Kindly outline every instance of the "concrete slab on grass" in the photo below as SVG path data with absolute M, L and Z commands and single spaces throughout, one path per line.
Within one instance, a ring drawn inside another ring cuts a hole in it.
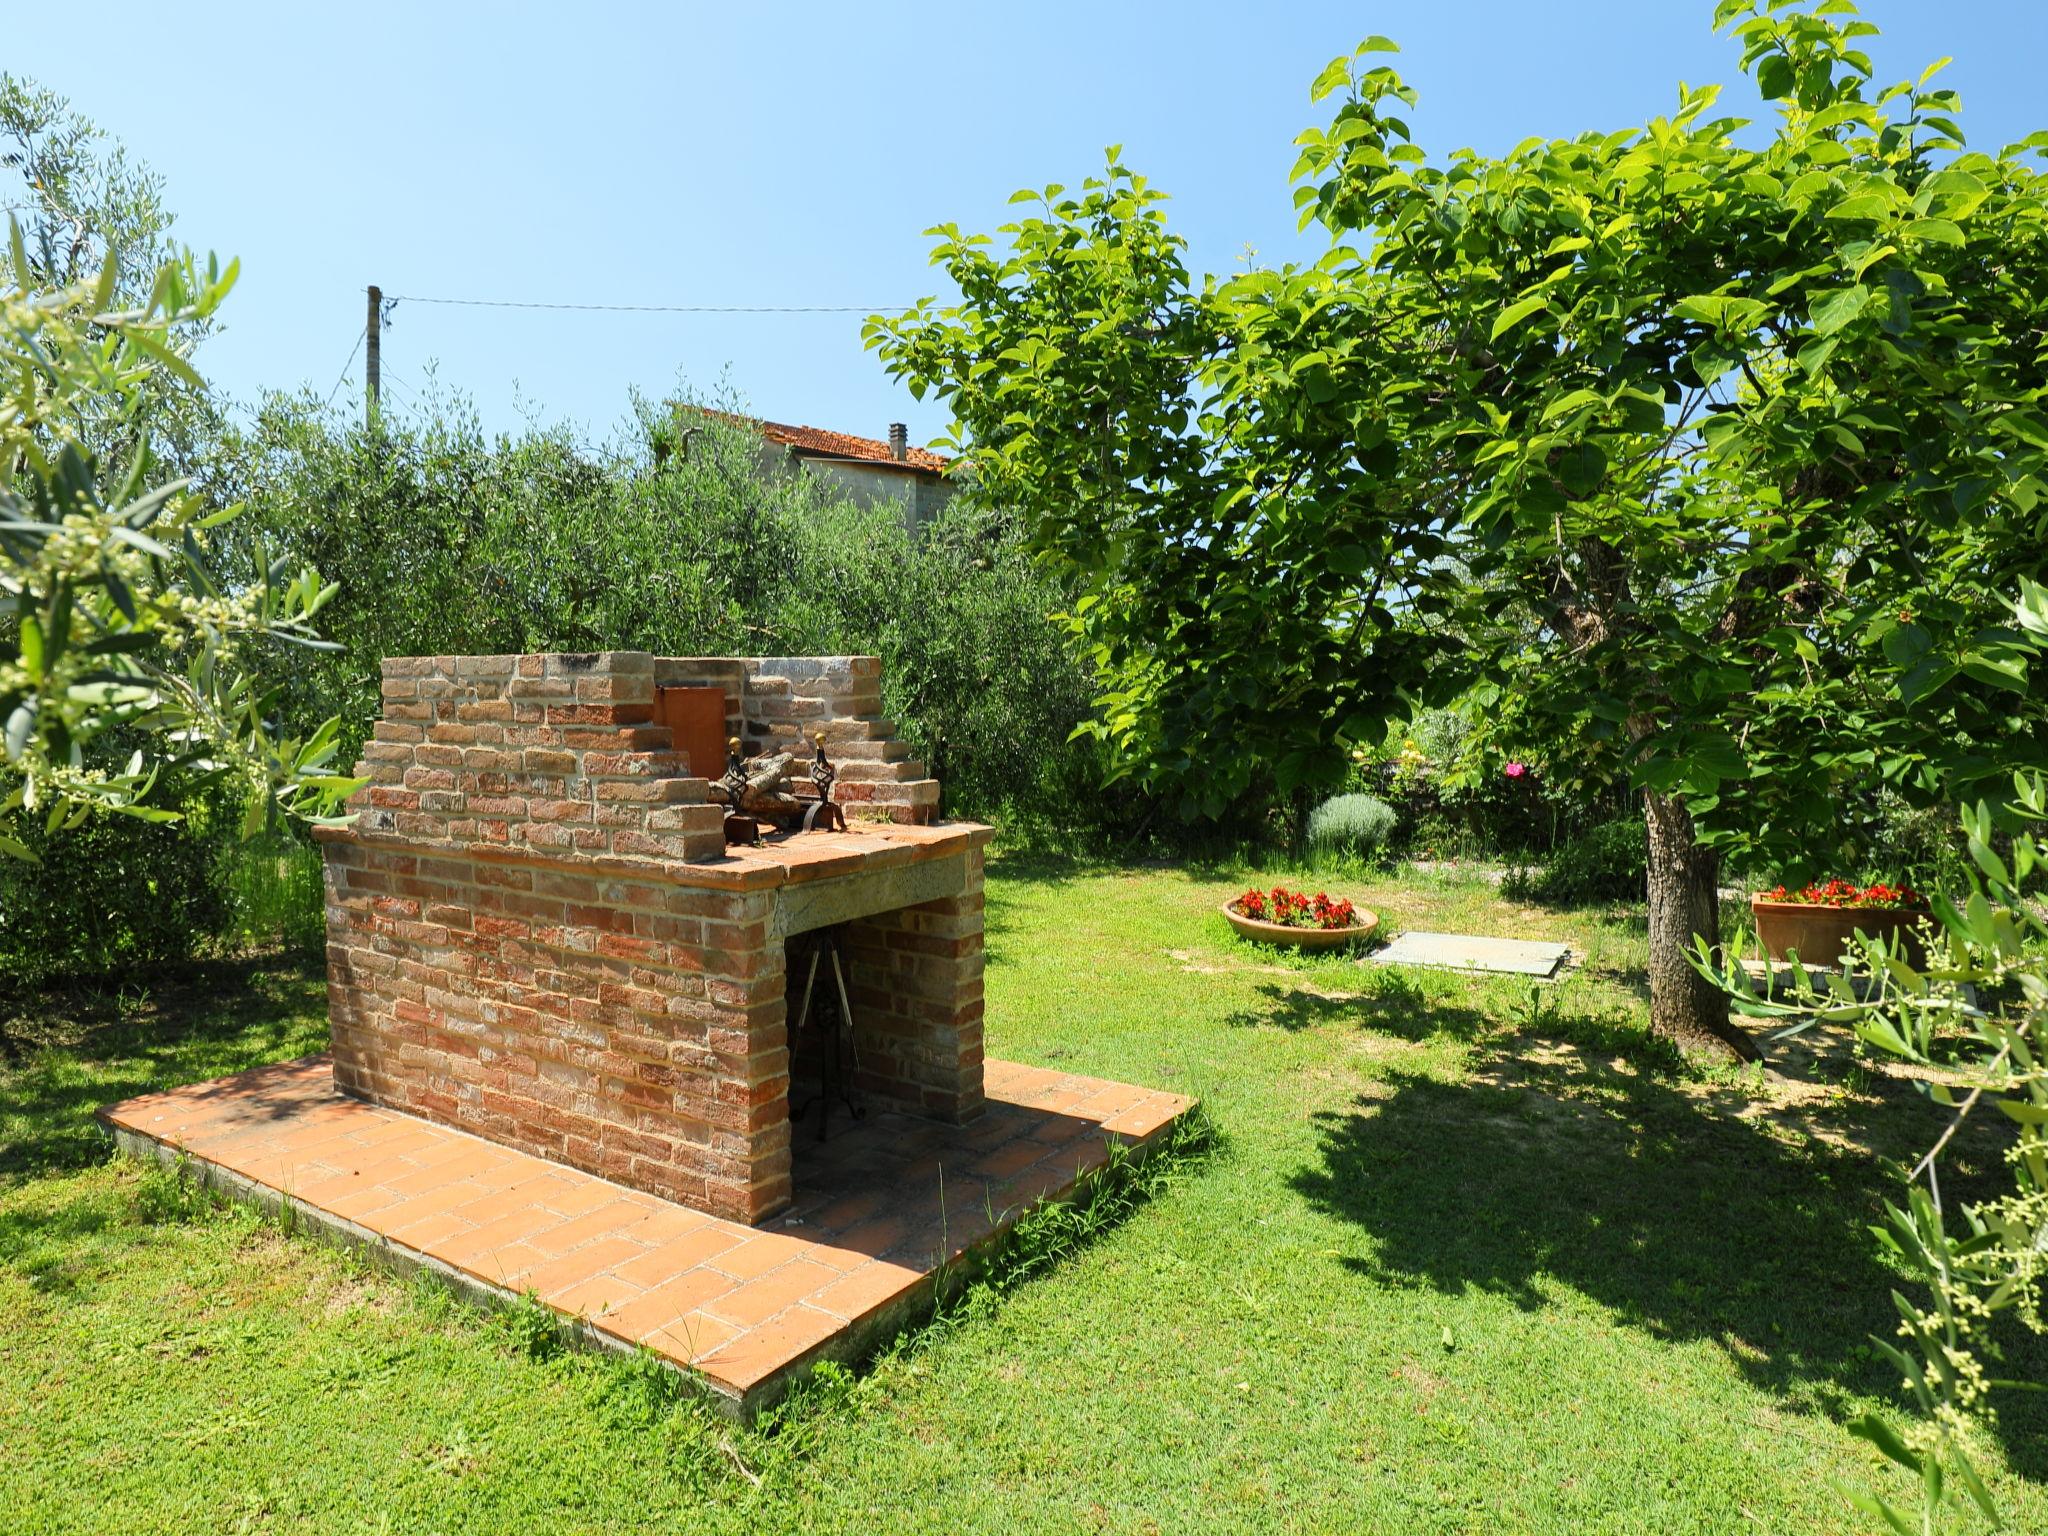
M 1370 957 L 1378 963 L 1420 966 L 1471 972 L 1518 974 L 1541 978 L 1553 977 L 1569 955 L 1568 946 L 1560 942 L 1519 940 L 1406 931 Z

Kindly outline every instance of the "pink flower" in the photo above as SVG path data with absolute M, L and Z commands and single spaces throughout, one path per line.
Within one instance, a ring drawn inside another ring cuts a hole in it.
M 1527 772 L 1526 766 L 1518 761 L 1511 761 L 1505 765 L 1504 772 L 1509 779 L 1518 779 L 1524 776 Z

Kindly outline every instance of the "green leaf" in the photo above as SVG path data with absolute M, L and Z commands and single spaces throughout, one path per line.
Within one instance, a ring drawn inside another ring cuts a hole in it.
M 22 615 L 19 631 L 20 660 L 33 682 L 40 683 L 43 677 L 44 665 L 44 648 L 42 627 L 35 615 L 31 613 Z
M 2028 691 L 2026 663 L 2017 659 L 1994 657 L 1981 652 L 1967 652 L 1961 659 L 1961 669 L 1964 674 L 1979 682 L 2022 694 Z
M 1835 1487 L 1852 1506 L 1868 1517 L 1881 1520 L 1898 1536 L 1925 1536 L 1918 1524 L 1910 1521 L 1881 1497 L 1837 1483 Z
M 1881 647 L 1887 659 L 1892 665 L 1901 669 L 1911 668 L 1932 650 L 1933 639 L 1926 629 L 1916 624 L 1902 624 L 1886 632 L 1881 641 Z
M 1816 337 L 1803 344 L 1796 355 L 1797 362 L 1808 378 L 1817 375 L 1830 359 L 1838 346 L 1838 338 L 1831 336 L 1824 338 Z
M 1825 217 L 1831 220 L 1860 220 L 1875 221 L 1885 219 L 1891 212 L 1892 204 L 1888 197 L 1877 193 L 1864 193 L 1847 198 L 1829 209 Z
M 1951 1449 L 1950 1466 L 1972 1499 L 1987 1518 L 1995 1525 L 2002 1523 L 1995 1502 L 1962 1447 L 1958 1445 Z
M 1874 1413 L 1866 1413 L 1845 1426 L 1850 1434 L 1871 1444 L 1890 1459 L 1916 1474 L 1922 1470 L 1922 1459 L 1885 1420 Z
M 1863 313 L 1871 300 L 1871 290 L 1862 284 L 1829 293 L 1811 308 L 1811 321 L 1814 334 L 1824 337 L 1839 331 Z
M 1503 335 L 1537 312 L 1548 309 L 1549 303 L 1547 296 L 1540 295 L 1521 300 L 1505 309 L 1494 323 L 1490 333 L 1490 340 L 1497 340 Z
M 1683 318 L 1694 319 L 1720 330 L 1746 332 L 1755 328 L 1770 312 L 1770 306 L 1760 301 L 1728 295 L 1694 295 L 1682 299 L 1673 305 L 1673 312 Z
M 127 342 L 147 354 L 192 389 L 204 392 L 204 381 L 185 359 L 147 330 L 132 328 L 122 333 Z
M 1950 220 L 1937 218 L 1921 218 L 1907 222 L 1899 232 L 1900 237 L 1925 243 L 1933 243 L 1961 247 L 1967 242 L 1959 226 Z
M 1359 545 L 1349 544 L 1338 546 L 1331 550 L 1325 558 L 1325 562 L 1331 570 L 1348 577 L 1362 577 L 1375 569 L 1378 563 L 1370 551 Z
M 1765 100 L 1779 100 L 1791 94 L 1795 84 L 1795 74 L 1791 62 L 1784 54 L 1772 52 L 1758 62 L 1755 77 L 1759 92 Z

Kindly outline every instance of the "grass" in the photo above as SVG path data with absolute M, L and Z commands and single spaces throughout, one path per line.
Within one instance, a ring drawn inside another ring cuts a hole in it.
M 1114 1198 L 1097 1222 L 1048 1217 L 1014 1265 L 860 1376 L 830 1371 L 774 1422 L 744 1432 L 706 1415 L 645 1364 L 558 1352 L 532 1317 L 472 1314 L 430 1287 L 401 1284 L 244 1212 L 191 1201 L 161 1174 L 109 1160 L 88 1119 L 97 1102 L 316 1048 L 325 1004 L 317 976 L 255 962 L 0 1019 L 0 1504 L 8 1531 L 1104 1531 L 1727 1532 L 1860 1530 L 1830 1480 L 1900 1488 L 1841 1421 L 1895 1399 L 1866 1335 L 1887 1330 L 1889 1273 L 1866 1231 L 1886 1187 L 1875 1156 L 1926 1144 L 1940 1112 L 1836 1055 L 1803 1053 L 1787 1079 L 1685 1072 L 1645 1040 L 1640 912 L 1525 909 L 1479 880 L 1374 877 L 1341 886 L 1397 926 L 1563 938 L 1583 963 L 1554 987 L 1280 957 L 1233 941 L 1215 911 L 1248 871 L 1110 868 L 1010 857 L 992 866 L 988 919 L 991 1052 L 1199 1094 L 1221 1139 L 1201 1160 L 1166 1166 L 1156 1199 Z M 1985 1438 L 1985 1459 L 2015 1529 L 2048 1529 L 2048 1413 L 2019 1397 Z M 2016 1349 L 2003 1374 L 2048 1375 L 2048 1360 Z

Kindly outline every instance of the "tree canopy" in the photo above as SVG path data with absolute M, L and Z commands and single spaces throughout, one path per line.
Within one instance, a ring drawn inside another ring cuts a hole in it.
M 1777 116 L 1764 130 L 1716 111 L 1717 87 L 1681 87 L 1675 112 L 1639 126 L 1432 158 L 1405 120 L 1416 98 L 1373 37 L 1314 82 L 1334 116 L 1302 136 L 1295 202 L 1332 242 L 1318 262 L 1195 281 L 1153 188 L 1117 160 L 1080 190 L 1018 194 L 1031 211 L 1002 230 L 1008 249 L 943 226 L 936 254 L 963 298 L 871 321 L 869 336 L 893 372 L 947 400 L 980 471 L 1031 516 L 1040 548 L 1090 584 L 1072 616 L 1106 683 L 1099 724 L 1133 770 L 1200 812 L 1262 756 L 1284 782 L 1334 783 L 1351 746 L 1477 676 L 1500 683 L 1537 752 L 1626 773 L 1641 792 L 1652 833 L 1653 1013 L 1676 1032 L 1735 1038 L 1680 956 L 1695 934 L 1711 937 L 1721 852 L 1795 869 L 1826 862 L 1855 828 L 1857 796 L 1883 782 L 1917 799 L 1953 798 L 2048 752 L 2048 729 L 2008 616 L 2011 596 L 2048 561 L 2041 327 L 2048 300 L 2040 135 L 1989 154 L 1965 146 L 1957 101 L 1933 77 L 1876 90 L 1852 5 L 1725 0 L 1715 12 Z

